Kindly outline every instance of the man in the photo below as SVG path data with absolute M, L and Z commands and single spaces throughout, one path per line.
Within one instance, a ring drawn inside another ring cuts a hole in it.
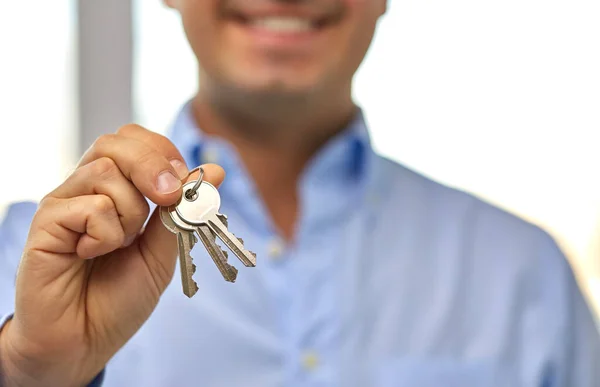
M 83 156 L 75 172 L 36 207 L 25 204 L 11 208 L 1 230 L 2 312 L 14 313 L 0 334 L 0 361 L 4 386 L 131 386 L 447 386 L 599 386 L 600 346 L 593 319 L 564 257 L 550 237 L 540 229 L 464 193 L 444 187 L 373 153 L 360 110 L 351 102 L 352 77 L 369 47 L 377 22 L 386 9 L 386 0 L 169 0 L 167 4 L 178 11 L 199 64 L 200 84 L 196 97 L 183 108 L 168 139 L 132 124 L 99 139 Z M 200 292 L 191 300 L 182 295 L 180 280 L 171 281 L 176 268 L 176 241 L 155 213 L 147 220 L 149 209 L 146 198 L 158 205 L 171 205 L 181 197 L 181 180 L 209 155 L 218 155 L 217 164 L 205 164 L 205 180 L 221 186 L 222 212 L 229 215 L 229 225 L 258 256 L 258 267 L 241 269 L 235 284 L 225 282 L 209 259 L 196 259 Z M 13 300 L 13 276 L 21 255 Z

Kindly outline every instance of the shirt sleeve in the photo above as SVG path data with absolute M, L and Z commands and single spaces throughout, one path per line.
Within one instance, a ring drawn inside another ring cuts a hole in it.
M 585 298 L 567 258 L 552 238 L 547 237 L 542 246 L 541 255 L 542 259 L 538 268 L 542 281 L 538 282 L 539 287 L 537 293 L 542 301 L 543 312 L 539 327 L 551 327 L 547 339 L 551 341 L 551 345 L 543 385 L 566 387 L 576 386 L 581 387 L 600 387 L 600 337 L 599 324 Z
M 0 316 L 4 322 L 14 310 L 15 292 L 15 283 L 17 270 L 33 216 L 37 208 L 37 204 L 31 202 L 15 203 L 9 207 L 3 219 L 0 218 Z
M 567 340 L 562 354 L 564 359 L 563 366 L 567 377 L 564 386 L 600 387 L 600 335 L 597 322 L 573 275 L 568 275 L 567 299 L 569 300 L 568 309 L 567 322 L 565 326 Z

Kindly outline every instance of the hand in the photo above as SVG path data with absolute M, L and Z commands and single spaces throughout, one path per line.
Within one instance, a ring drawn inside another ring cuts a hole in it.
M 182 196 L 181 180 L 187 177 L 188 171 L 179 152 L 168 139 L 135 125 L 129 125 L 112 134 L 99 138 L 83 157 L 74 173 L 61 185 L 43 199 L 33 219 L 17 277 L 15 314 L 13 319 L 0 334 L 0 366 L 7 385 L 48 386 L 82 386 L 90 382 L 104 367 L 108 361 L 134 334 L 149 317 L 173 276 L 176 262 L 177 248 L 175 236 L 163 226 L 158 213 L 154 211 L 144 230 L 141 230 L 150 212 L 145 196 L 158 205 L 172 205 Z M 224 171 L 216 165 L 204 165 L 204 179 L 217 186 L 223 182 Z

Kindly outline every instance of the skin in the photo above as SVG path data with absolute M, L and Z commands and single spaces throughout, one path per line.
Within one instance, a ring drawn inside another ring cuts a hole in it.
M 155 211 L 143 229 L 150 210 L 144 197 L 159 205 L 173 205 L 181 196 L 181 181 L 189 178 L 181 154 L 167 138 L 135 125 L 127 125 L 114 133 L 100 137 L 83 156 L 74 172 L 56 189 L 43 198 L 32 222 L 16 280 L 16 304 L 14 318 L 0 333 L 0 386 L 85 386 L 147 320 L 174 274 L 177 251 L 175 236 L 166 229 Z M 386 0 L 167 0 L 167 5 L 179 11 L 190 44 L 198 59 L 201 86 L 193 102 L 194 116 L 204 131 L 222 137 L 234 145 L 261 193 L 271 215 L 283 235 L 292 240 L 297 210 L 296 189 L 298 178 L 307 162 L 323 143 L 344 128 L 355 112 L 351 96 L 351 79 L 369 47 L 377 21 L 386 9 Z M 328 22 L 317 35 L 284 44 L 264 42 L 233 20 L 243 14 L 273 8 L 296 14 L 305 13 Z M 218 165 L 206 165 L 204 178 L 219 187 L 225 173 Z M 172 175 L 172 186 L 165 187 L 164 172 Z

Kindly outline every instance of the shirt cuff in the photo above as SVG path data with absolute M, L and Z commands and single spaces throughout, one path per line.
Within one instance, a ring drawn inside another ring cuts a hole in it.
M 87 387 L 100 387 L 102 384 L 104 379 L 105 371 L 104 369 Z
M 87 387 L 100 387 L 102 384 L 104 379 L 105 371 L 104 369 Z M 9 320 L 11 320 L 13 316 L 13 314 L 8 314 L 10 315 L 2 316 L 0 319 L 0 332 L 1 332 L 3 328 Z
M 2 316 L 0 319 L 0 330 L 1 332 L 3 328 L 9 320 L 11 320 L 13 316 L 13 314 L 8 314 L 10 315 Z

